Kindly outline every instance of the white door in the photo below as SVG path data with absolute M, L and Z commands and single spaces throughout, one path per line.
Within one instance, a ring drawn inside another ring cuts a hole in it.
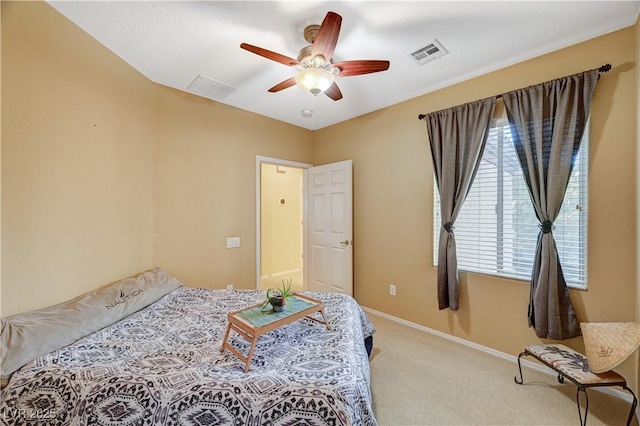
M 308 289 L 312 291 L 338 292 L 353 296 L 353 246 L 352 223 L 352 160 L 345 161 L 309 168 L 305 173 L 308 198 L 308 249 L 304 257 L 304 267 L 308 273 Z

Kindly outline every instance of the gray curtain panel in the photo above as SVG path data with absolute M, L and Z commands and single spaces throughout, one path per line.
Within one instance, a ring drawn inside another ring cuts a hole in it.
M 459 287 L 455 236 L 453 230 L 453 226 L 463 203 L 468 193 L 478 168 L 486 143 L 495 105 L 495 97 L 431 113 L 426 115 L 426 121 L 436 179 L 440 196 L 442 225 L 439 243 L 437 277 L 439 310 L 449 308 L 455 312 L 459 307 Z
M 503 97 L 515 146 L 540 228 L 532 272 L 528 318 L 530 327 L 534 327 L 538 337 L 562 340 L 580 335 L 580 328 L 563 274 L 553 233 L 553 223 L 560 210 L 574 163 L 587 122 L 599 73 L 597 69 L 507 93 Z

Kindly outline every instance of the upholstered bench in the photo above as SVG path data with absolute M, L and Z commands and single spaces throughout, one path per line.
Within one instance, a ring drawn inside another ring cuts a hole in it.
M 609 371 L 597 374 L 590 371 L 587 357 L 561 344 L 548 344 L 546 345 L 531 345 L 526 347 L 524 352 L 520 353 L 518 360 L 520 379 L 514 377 L 517 384 L 523 384 L 522 370 L 520 361 L 522 356 L 532 356 L 539 361 L 557 372 L 559 383 L 564 383 L 565 377 L 577 386 L 576 399 L 581 426 L 586 425 L 589 405 L 587 388 L 594 387 L 603 387 L 618 386 L 627 391 L 634 397 L 627 422 L 627 426 L 631 424 L 637 404 L 637 399 L 632 390 L 627 387 L 625 378 L 613 371 Z M 586 403 L 583 418 L 580 403 L 580 392 L 584 393 Z

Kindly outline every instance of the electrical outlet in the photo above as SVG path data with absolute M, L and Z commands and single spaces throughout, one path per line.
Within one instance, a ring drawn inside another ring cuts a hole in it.
M 240 237 L 228 237 L 226 240 L 226 247 L 229 248 L 235 248 L 240 246 Z
M 392 284 L 390 284 L 389 289 L 389 294 L 393 296 L 396 296 L 396 286 Z
M 234 287 L 233 284 L 228 284 L 226 288 L 228 290 L 233 290 Z

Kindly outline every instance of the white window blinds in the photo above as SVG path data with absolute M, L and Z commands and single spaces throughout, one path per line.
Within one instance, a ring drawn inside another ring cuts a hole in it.
M 505 120 L 492 126 L 478 172 L 454 226 L 457 249 L 458 269 L 463 270 L 521 279 L 530 281 L 538 234 L 540 230 L 512 140 L 509 125 Z M 554 234 L 566 283 L 571 287 L 586 288 L 587 272 L 586 268 L 587 250 L 587 190 L 588 130 L 586 130 L 578 153 L 559 216 L 554 223 Z M 439 194 L 434 181 L 434 262 L 436 266 L 441 223 Z

